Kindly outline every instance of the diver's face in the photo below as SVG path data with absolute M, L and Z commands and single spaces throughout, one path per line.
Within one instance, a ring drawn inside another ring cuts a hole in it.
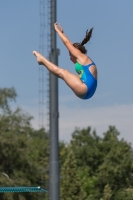
M 74 57 L 69 51 L 70 60 L 74 63 L 76 63 L 76 57 Z

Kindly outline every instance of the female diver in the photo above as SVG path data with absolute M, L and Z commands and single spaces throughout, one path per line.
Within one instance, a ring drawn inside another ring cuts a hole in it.
M 97 86 L 97 69 L 95 63 L 86 55 L 87 51 L 84 46 L 90 39 L 92 35 L 93 28 L 92 27 L 88 33 L 88 29 L 86 32 L 86 36 L 81 43 L 76 43 L 72 44 L 72 43 L 67 37 L 64 33 L 64 32 L 60 24 L 56 23 L 54 25 L 55 30 L 58 34 L 60 38 L 68 50 L 69 51 L 70 59 L 75 65 L 75 69 L 78 74 L 78 76 L 75 75 L 66 70 L 59 67 L 49 61 L 43 56 L 39 53 L 35 51 L 33 51 L 33 53 L 36 57 L 39 64 L 43 64 L 48 70 L 56 76 L 63 79 L 70 88 L 72 89 L 76 96 L 82 99 L 87 99 L 91 98 L 94 94 L 96 90 Z

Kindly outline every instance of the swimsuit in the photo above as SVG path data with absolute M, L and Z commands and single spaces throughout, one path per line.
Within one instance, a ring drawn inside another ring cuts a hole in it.
M 76 61 L 75 68 L 76 71 L 79 75 L 79 77 L 81 81 L 85 84 L 86 84 L 87 88 L 87 91 L 84 97 L 83 98 L 83 99 L 87 99 L 91 98 L 94 94 L 96 90 L 97 86 L 97 79 L 95 79 L 93 75 L 91 73 L 89 69 L 90 65 L 91 66 L 96 64 L 93 62 L 92 63 L 85 66 L 80 64 L 77 62 Z

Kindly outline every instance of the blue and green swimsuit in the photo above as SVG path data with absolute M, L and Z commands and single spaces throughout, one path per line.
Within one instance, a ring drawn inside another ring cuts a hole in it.
M 91 73 L 89 69 L 90 65 L 91 66 L 96 64 L 93 62 L 92 63 L 85 66 L 83 65 L 81 65 L 77 62 L 76 61 L 75 68 L 76 71 L 79 75 L 79 77 L 81 81 L 85 84 L 86 84 L 87 88 L 87 92 L 83 98 L 83 99 L 87 99 L 91 98 L 94 94 L 96 90 L 97 86 L 97 79 L 95 79 L 93 75 Z

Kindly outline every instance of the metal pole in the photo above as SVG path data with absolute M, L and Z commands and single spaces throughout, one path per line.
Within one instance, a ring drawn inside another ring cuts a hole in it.
M 59 144 L 58 133 L 58 119 L 59 115 L 58 110 L 58 78 L 52 74 L 50 72 L 50 153 L 49 172 L 49 199 L 52 200 L 59 200 L 60 198 L 60 185 L 59 180 L 60 182 L 59 167 Z M 56 48 L 56 33 L 54 29 L 54 24 L 56 21 L 56 0 L 51 0 L 51 46 L 50 57 L 50 61 L 55 64 L 58 65 L 58 51 Z

